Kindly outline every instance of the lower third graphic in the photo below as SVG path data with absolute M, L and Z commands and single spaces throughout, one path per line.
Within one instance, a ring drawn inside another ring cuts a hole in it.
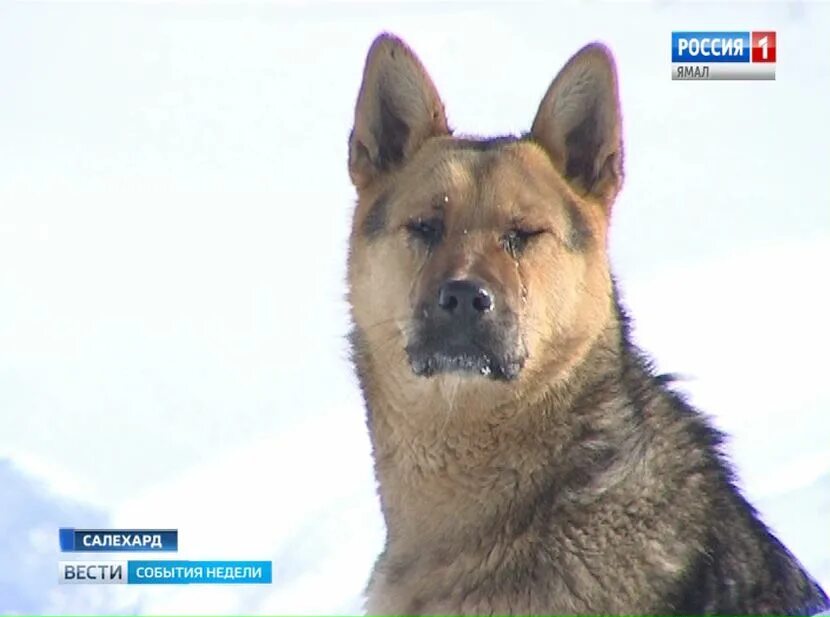
M 127 561 L 111 560 L 83 561 L 59 561 L 59 582 L 67 584 L 270 584 L 272 580 L 272 561 L 200 561 L 178 560 L 131 560 Z

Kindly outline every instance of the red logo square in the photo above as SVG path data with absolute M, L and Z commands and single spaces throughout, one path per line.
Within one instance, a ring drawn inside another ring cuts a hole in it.
M 752 63 L 776 63 L 776 31 L 753 31 L 751 34 L 751 59 Z

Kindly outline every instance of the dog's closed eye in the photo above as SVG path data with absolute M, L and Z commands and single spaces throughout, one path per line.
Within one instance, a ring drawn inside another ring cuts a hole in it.
M 439 218 L 423 219 L 418 218 L 410 221 L 406 224 L 406 228 L 412 238 L 421 242 L 428 247 L 432 247 L 436 245 L 441 241 L 444 231 L 443 221 Z
M 501 244 L 508 253 L 515 258 L 518 258 L 524 251 L 532 240 L 547 232 L 543 229 L 531 229 L 518 227 L 510 230 L 503 235 L 501 239 Z

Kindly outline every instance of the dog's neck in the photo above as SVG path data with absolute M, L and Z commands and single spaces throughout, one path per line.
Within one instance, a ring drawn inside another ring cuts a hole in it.
M 510 401 L 484 413 L 462 404 L 428 413 L 423 409 L 404 410 L 382 406 L 379 401 L 367 400 L 379 490 L 391 541 L 415 546 L 426 538 L 461 537 L 481 531 L 467 528 L 467 520 L 487 520 L 488 509 L 496 520 L 499 510 L 544 488 L 532 485 L 537 477 L 560 478 L 564 486 L 572 470 L 592 468 L 591 456 L 603 457 L 620 444 L 615 443 L 614 427 L 608 426 L 608 407 L 624 408 L 622 382 L 627 360 L 627 336 L 619 311 L 565 380 L 547 382 L 541 369 L 535 386 L 533 400 Z M 596 434 L 594 451 L 584 449 L 586 432 Z

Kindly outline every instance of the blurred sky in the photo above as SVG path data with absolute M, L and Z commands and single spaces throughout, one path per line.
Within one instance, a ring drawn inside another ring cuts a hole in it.
M 462 134 L 510 133 L 527 130 L 546 87 L 570 54 L 592 39 L 607 42 L 618 59 L 626 143 L 626 185 L 615 206 L 611 250 L 618 279 L 635 320 L 637 338 L 663 369 L 688 376 L 682 388 L 733 436 L 730 446 L 744 485 L 788 543 L 830 585 L 830 497 L 830 395 L 825 385 L 830 336 L 826 273 L 830 251 L 830 205 L 827 112 L 830 102 L 830 5 L 803 3 L 592 2 L 561 4 L 88 3 L 0 2 L 0 473 L 15 512 L 0 520 L 0 531 L 22 536 L 47 565 L 58 557 L 38 533 L 56 521 L 83 526 L 106 519 L 117 524 L 178 526 L 192 558 L 275 558 L 275 588 L 266 590 L 120 590 L 118 596 L 55 588 L 54 580 L 31 582 L 47 591 L 43 606 L 9 602 L 35 592 L 4 593 L 22 545 L 0 545 L 0 610 L 92 610 L 298 612 L 352 610 L 382 538 L 359 396 L 346 359 L 345 254 L 354 195 L 346 170 L 346 145 L 366 50 L 379 30 L 396 31 L 418 52 L 444 98 L 451 124 Z M 776 82 L 671 82 L 670 31 L 775 29 L 779 35 Z M 211 526 L 247 528 L 244 541 L 211 546 Z

